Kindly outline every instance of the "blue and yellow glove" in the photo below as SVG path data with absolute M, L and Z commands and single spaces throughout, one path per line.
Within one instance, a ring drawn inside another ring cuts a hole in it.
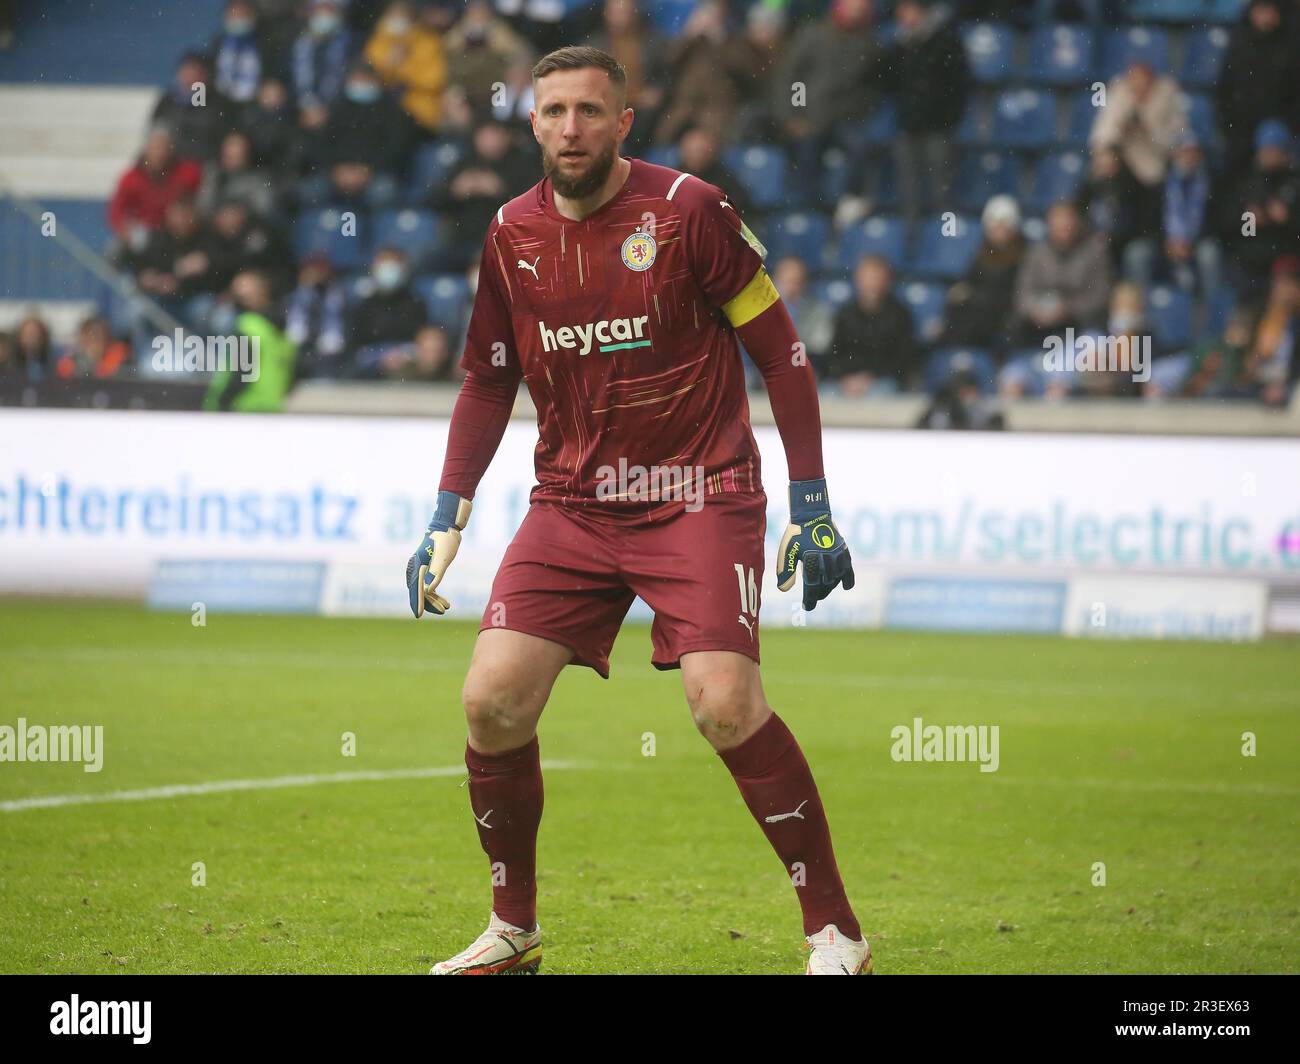
M 787 591 L 794 585 L 798 563 L 803 563 L 803 609 L 809 612 L 841 582 L 846 591 L 854 587 L 854 576 L 850 553 L 831 516 L 826 481 L 822 479 L 790 482 L 790 522 L 781 540 L 777 560 L 778 590 Z
M 472 508 L 472 502 L 447 491 L 439 491 L 435 514 L 420 545 L 407 563 L 406 575 L 411 611 L 418 620 L 427 609 L 438 616 L 450 610 L 450 603 L 436 592 L 448 567 L 455 557 L 461 542 L 461 532 L 467 524 Z

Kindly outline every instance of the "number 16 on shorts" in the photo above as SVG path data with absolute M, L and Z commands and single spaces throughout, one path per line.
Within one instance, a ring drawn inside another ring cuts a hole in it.
M 745 627 L 752 640 L 757 625 L 759 608 L 759 591 L 753 567 L 748 567 L 736 562 L 733 566 L 739 586 L 740 600 L 739 623 Z

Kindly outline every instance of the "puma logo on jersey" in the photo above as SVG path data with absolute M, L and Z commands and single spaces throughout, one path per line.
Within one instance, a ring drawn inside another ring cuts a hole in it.
M 527 269 L 533 273 L 535 279 L 539 279 L 537 272 L 537 265 L 540 261 L 540 254 L 531 265 L 521 258 L 517 263 L 517 268 Z
M 585 356 L 591 352 L 594 341 L 599 343 L 601 353 L 631 348 L 649 347 L 651 342 L 643 334 L 649 317 L 644 315 L 639 317 L 604 320 L 593 323 L 561 327 L 553 330 L 547 327 L 544 321 L 538 324 L 544 351 L 551 352 L 561 349 L 577 349 L 580 355 Z
M 802 820 L 806 819 L 802 814 L 801 810 L 809 801 L 804 799 L 792 812 L 773 815 L 764 818 L 766 823 L 775 823 L 794 818 Z
M 493 827 L 487 821 L 494 809 L 489 809 L 484 813 L 482 817 L 475 816 L 476 821 L 484 828 L 490 829 Z

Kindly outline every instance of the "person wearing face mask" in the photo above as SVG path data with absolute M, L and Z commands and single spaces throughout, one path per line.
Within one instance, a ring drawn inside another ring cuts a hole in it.
M 302 199 L 310 205 L 338 204 L 359 205 L 375 211 L 391 207 L 398 199 L 400 178 L 407 168 L 412 142 L 412 124 L 408 117 L 384 90 L 377 76 L 369 66 L 361 62 L 350 70 L 342 96 L 331 106 L 329 121 L 315 151 L 314 172 L 302 184 Z
M 351 34 L 345 26 L 339 0 L 311 0 L 306 27 L 294 43 L 292 54 L 293 84 L 299 105 L 301 123 L 307 130 L 321 130 L 329 118 L 329 106 L 342 90 L 351 52 Z
M 256 100 L 246 108 L 240 126 L 249 139 L 255 164 L 275 174 L 286 176 L 296 174 L 299 170 L 304 150 L 303 135 L 296 122 L 285 83 L 277 78 L 266 78 L 259 87 Z
M 380 375 L 380 366 L 412 342 L 418 332 L 428 321 L 428 309 L 423 300 L 411 290 L 409 266 L 405 256 L 397 248 L 382 248 L 374 256 L 371 279 L 375 290 L 357 305 L 348 324 L 348 346 L 352 353 L 352 376 L 372 377 Z
M 183 156 L 207 163 L 216 157 L 221 140 L 229 130 L 236 109 L 234 104 L 217 89 L 205 57 L 197 53 L 188 53 L 178 62 L 172 84 L 162 92 L 152 115 L 152 124 L 165 126 L 172 129 L 176 150 Z
M 407 0 L 398 0 L 387 8 L 365 48 L 364 56 L 386 86 L 400 93 L 400 104 L 407 114 L 424 130 L 431 133 L 437 130 L 441 112 L 442 95 L 447 84 L 447 63 L 441 35 L 423 20 L 417 20 L 413 5 Z
M 218 92 L 240 105 L 253 100 L 266 63 L 258 33 L 256 10 L 251 0 L 230 0 L 226 5 L 222 29 L 214 39 L 209 51 L 211 67 L 215 73 L 214 84 Z
M 502 72 L 520 57 L 527 58 L 534 54 L 531 45 L 494 12 L 487 0 L 469 0 L 461 17 L 446 35 L 445 44 L 448 57 L 450 83 L 463 87 L 472 108 L 481 109 L 490 105 L 494 85 L 502 79 Z

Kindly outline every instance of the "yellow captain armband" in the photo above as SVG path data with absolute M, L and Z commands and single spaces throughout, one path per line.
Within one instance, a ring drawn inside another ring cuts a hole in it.
M 756 317 L 770 306 L 778 301 L 780 297 L 764 267 L 760 265 L 759 269 L 749 283 L 734 297 L 721 308 L 728 320 L 734 328 L 739 328 Z

